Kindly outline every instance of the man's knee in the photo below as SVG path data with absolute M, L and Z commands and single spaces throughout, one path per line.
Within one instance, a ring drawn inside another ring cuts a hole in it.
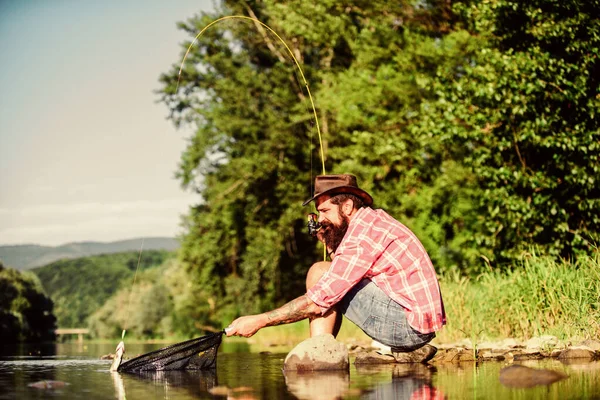
M 325 261 L 321 261 L 316 263 L 312 265 L 307 274 L 306 281 L 306 286 L 307 290 L 314 286 L 322 276 L 329 268 L 332 262 Z

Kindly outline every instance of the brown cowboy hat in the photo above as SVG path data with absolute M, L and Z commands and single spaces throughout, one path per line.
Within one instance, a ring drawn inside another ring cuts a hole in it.
M 337 175 L 320 175 L 315 178 L 315 189 L 313 197 L 305 201 L 302 205 L 305 206 L 318 197 L 324 195 L 333 196 L 339 194 L 352 194 L 357 196 L 362 199 L 365 205 L 368 206 L 372 205 L 373 201 L 372 197 L 365 191 L 358 187 L 357 180 L 354 175 L 346 174 L 339 174 Z

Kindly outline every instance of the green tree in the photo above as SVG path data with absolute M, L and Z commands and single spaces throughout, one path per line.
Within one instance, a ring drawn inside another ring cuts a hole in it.
M 160 266 L 164 261 L 173 256 L 172 252 L 157 250 L 146 250 L 141 255 L 137 252 L 129 252 L 109 254 L 58 261 L 45 266 L 32 270 L 39 278 L 43 284 L 45 290 L 55 303 L 55 313 L 60 327 L 67 328 L 87 326 L 87 318 L 98 309 L 116 292 L 123 287 L 130 288 L 139 261 L 139 267 L 141 271 L 154 267 Z
M 260 311 L 288 300 L 302 292 L 305 272 L 309 265 L 320 257 L 314 242 L 305 233 L 301 201 L 310 196 L 313 176 L 320 173 L 316 137 L 306 92 L 298 81 L 294 64 L 276 38 L 250 21 L 226 21 L 208 30 L 192 48 L 184 66 L 177 92 L 179 64 L 161 78 L 164 85 L 162 93 L 175 124 L 191 123 L 198 129 L 182 157 L 178 175 L 184 187 L 196 189 L 203 200 L 189 211 L 180 255 L 198 286 L 193 304 L 207 304 L 202 315 L 195 315 L 194 320 L 215 325 L 227 323 L 235 315 Z M 357 174 L 366 189 L 372 191 L 379 205 L 404 212 L 399 205 L 405 192 L 390 189 L 424 188 L 440 176 L 441 151 L 430 136 L 408 136 L 406 129 L 422 98 L 417 82 L 421 73 L 435 73 L 435 59 L 428 59 L 418 44 L 423 41 L 431 47 L 449 23 L 445 5 L 424 7 L 412 3 L 319 1 L 254 2 L 226 1 L 220 13 L 196 17 L 181 25 L 192 37 L 220 15 L 240 14 L 258 18 L 283 35 L 302 65 L 312 91 L 316 95 L 328 172 L 351 172 Z M 452 239 L 445 237 L 452 229 L 444 227 L 432 245 L 435 250 Z M 414 62 L 421 62 L 415 73 Z
M 481 189 L 477 195 L 478 228 L 471 246 L 477 247 L 490 259 L 502 263 L 512 262 L 534 244 L 544 253 L 564 257 L 591 252 L 600 231 L 600 193 L 597 182 L 600 175 L 600 132 L 598 126 L 600 63 L 598 56 L 600 52 L 600 3 L 596 1 L 583 2 L 574 0 L 561 2 L 542 0 L 518 2 L 500 0 L 486 3 L 458 3 L 454 6 L 469 33 L 469 41 L 476 43 L 465 54 L 465 61 L 456 68 L 441 63 L 435 79 L 424 82 L 423 87 L 436 95 L 421 105 L 421 119 L 413 127 L 416 132 L 429 132 L 438 137 L 445 147 L 452 146 L 459 149 L 455 156 L 472 170 Z
M 4 341 L 11 343 L 19 341 L 35 342 L 53 340 L 56 326 L 56 319 L 53 313 L 53 303 L 44 293 L 39 281 L 35 275 L 28 273 L 22 273 L 16 270 L 4 267 L 0 261 L 0 333 Z
M 165 283 L 173 272 L 173 267 L 165 264 L 159 268 L 153 268 L 140 272 L 133 286 L 129 285 L 124 286 L 104 302 L 105 303 L 88 318 L 88 325 L 93 336 L 103 338 L 114 338 L 119 337 L 124 329 L 131 335 L 141 338 L 164 337 L 172 334 L 171 317 L 173 309 L 173 294 L 170 289 Z

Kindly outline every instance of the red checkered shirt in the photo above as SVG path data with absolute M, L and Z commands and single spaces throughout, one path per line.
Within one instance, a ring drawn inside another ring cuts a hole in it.
M 429 333 L 439 330 L 446 322 L 445 313 L 439 285 L 434 268 L 426 251 L 416 236 L 409 229 L 382 210 L 376 210 L 366 207 L 358 210 L 351 219 L 347 232 L 337 250 L 329 269 L 313 287 L 307 292 L 307 296 L 320 307 L 323 314 L 340 301 L 351 288 L 364 278 L 370 279 L 391 298 L 405 309 L 408 323 L 416 330 L 422 333 Z

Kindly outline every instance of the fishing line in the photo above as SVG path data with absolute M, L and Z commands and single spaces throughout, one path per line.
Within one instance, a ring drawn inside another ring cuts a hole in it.
M 179 86 L 183 67 L 188 55 L 193 47 L 204 32 L 214 25 L 225 20 L 234 19 L 248 20 L 259 24 L 265 28 L 275 36 L 283 45 L 293 60 L 300 74 L 310 100 L 312 108 L 318 135 L 320 147 L 320 152 L 323 176 L 326 174 L 324 159 L 324 153 L 320 128 L 316 109 L 311 92 L 303 71 L 297 59 L 290 48 L 285 41 L 281 38 L 279 34 L 266 24 L 255 18 L 244 16 L 235 15 L 233 16 L 225 16 L 213 21 L 202 29 L 196 36 L 190 45 L 189 45 L 181 63 L 178 75 L 176 90 L 177 93 Z
M 124 338 L 126 331 L 127 326 L 127 322 L 129 318 L 131 306 L 131 302 L 136 280 L 138 271 L 139 269 L 144 242 L 144 238 L 142 238 L 142 241 L 140 249 L 136 268 L 132 285 L 130 291 L 128 301 L 126 316 L 123 328 L 121 340 L 124 340 Z
M 188 55 L 193 47 L 201 36 L 210 28 L 214 25 L 223 21 L 233 19 L 251 21 L 265 28 L 275 36 L 283 45 L 287 52 L 294 62 L 301 77 L 305 87 L 311 104 L 319 141 L 320 153 L 322 170 L 322 174 L 326 175 L 322 137 L 317 113 L 313 98 L 307 81 L 299 62 L 286 42 L 282 39 L 278 33 L 269 26 L 258 19 L 246 16 L 235 15 L 231 16 L 223 16 L 213 21 L 207 25 L 197 34 L 192 42 L 187 49 L 180 65 L 175 93 L 177 94 L 184 65 Z M 313 194 L 312 181 L 312 149 L 309 150 L 311 163 L 310 168 L 310 193 Z M 323 252 L 325 261 L 327 252 L 326 245 Z M 311 148 L 312 146 L 312 129 L 311 131 Z

